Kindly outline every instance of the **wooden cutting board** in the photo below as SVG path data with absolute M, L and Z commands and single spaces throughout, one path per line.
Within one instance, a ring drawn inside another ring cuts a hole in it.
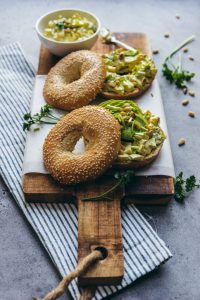
M 48 174 L 42 174 L 32 173 L 24 175 L 23 180 L 23 191 L 27 202 L 77 202 L 79 213 L 78 217 L 79 221 L 78 226 L 79 230 L 78 237 L 78 258 L 81 259 L 91 252 L 91 250 L 100 247 L 104 253 L 106 258 L 97 264 L 83 276 L 79 280 L 80 285 L 97 284 L 116 284 L 120 283 L 124 273 L 121 228 L 121 215 L 120 202 L 133 202 L 136 204 L 165 204 L 169 202 L 174 192 L 174 187 L 173 178 L 168 176 L 136 176 L 131 184 L 124 189 L 120 188 L 112 194 L 112 200 L 90 201 L 87 202 L 80 200 L 86 196 L 91 196 L 98 195 L 105 191 L 115 183 L 113 176 L 109 172 L 93 182 L 78 185 L 75 187 L 70 187 L 59 184 Z M 150 54 L 150 49 L 146 35 L 141 33 L 116 33 L 117 37 L 131 46 L 142 49 L 145 53 Z M 56 62 L 60 59 L 54 56 L 46 49 L 41 46 L 38 70 L 38 75 L 45 75 Z M 117 48 L 113 45 L 103 44 L 99 38 L 92 50 L 101 53 L 108 52 Z

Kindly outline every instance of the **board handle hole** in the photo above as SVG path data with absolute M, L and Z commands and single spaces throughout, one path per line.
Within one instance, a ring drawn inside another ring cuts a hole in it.
M 100 251 L 103 257 L 101 260 L 104 260 L 108 255 L 108 251 L 105 247 L 99 246 L 94 249 L 95 250 Z

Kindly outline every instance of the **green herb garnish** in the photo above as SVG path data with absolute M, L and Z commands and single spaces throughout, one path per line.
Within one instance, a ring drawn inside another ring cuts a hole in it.
M 187 193 L 188 193 L 194 190 L 194 188 L 199 188 L 200 186 L 197 182 L 196 177 L 193 175 L 185 179 L 184 180 L 183 173 L 184 172 L 180 172 L 178 176 L 176 176 L 175 183 L 175 193 L 174 197 L 177 201 L 182 202 L 183 202 L 187 195 Z
M 127 170 L 125 173 L 117 172 L 114 174 L 114 178 L 118 180 L 117 181 L 115 185 L 111 187 L 111 188 L 100 195 L 93 197 L 87 197 L 82 199 L 82 201 L 93 201 L 105 199 L 112 200 L 112 198 L 108 196 L 120 186 L 124 187 L 125 186 L 130 183 L 135 174 L 134 173 L 132 170 Z
M 170 81 L 170 83 L 174 83 L 175 84 L 177 88 L 182 89 L 187 88 L 187 82 L 189 82 L 195 75 L 195 73 L 192 73 L 188 71 L 182 69 L 181 57 L 180 55 L 180 60 L 178 65 L 176 66 L 174 66 L 172 62 L 172 58 L 177 52 L 190 43 L 194 40 L 194 36 L 192 36 L 190 37 L 184 41 L 176 48 L 172 52 L 165 60 L 163 66 L 163 70 L 162 68 L 163 75 L 166 79 Z
M 65 28 L 65 25 L 63 21 L 59 21 L 61 22 L 57 22 L 55 25 L 55 28 L 59 29 L 60 30 L 61 30 Z
M 32 113 L 26 113 L 24 116 L 23 131 L 30 131 L 30 130 L 33 124 L 34 125 L 39 124 L 37 125 L 46 124 L 55 124 L 61 119 L 51 114 L 53 106 L 47 104 L 43 106 L 42 106 L 39 113 L 37 113 L 33 115 L 30 114 Z M 33 129 L 35 130 L 33 131 L 37 131 L 41 128 L 37 127 Z

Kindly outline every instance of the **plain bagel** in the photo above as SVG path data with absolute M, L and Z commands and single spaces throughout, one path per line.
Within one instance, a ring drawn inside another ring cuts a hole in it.
M 45 82 L 43 93 L 46 102 L 57 108 L 65 110 L 70 110 L 78 108 L 88 104 L 89 102 L 93 100 L 100 91 L 104 82 L 106 74 L 105 65 L 103 60 L 100 55 L 91 51 L 85 50 L 80 50 L 72 53 L 60 60 L 50 71 Z
M 103 108 L 95 106 L 86 106 L 73 111 L 61 119 L 51 130 L 45 140 L 43 148 L 43 154 L 44 164 L 52 176 L 58 181 L 63 184 L 75 184 L 94 179 L 99 176 L 109 168 L 117 157 L 120 146 L 120 127 L 118 122 L 108 111 Z M 77 142 L 83 136 L 86 146 L 85 152 L 81 154 L 76 154 L 72 152 Z

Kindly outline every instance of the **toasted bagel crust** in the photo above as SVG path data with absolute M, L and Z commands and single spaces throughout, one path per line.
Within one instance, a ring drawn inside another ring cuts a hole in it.
M 123 170 L 132 169 L 136 169 L 144 167 L 151 163 L 152 161 L 156 159 L 157 155 L 158 156 L 163 145 L 163 143 L 161 143 L 157 148 L 152 151 L 149 155 L 145 157 L 146 158 L 140 161 L 123 161 L 117 160 L 113 163 L 113 167 L 119 169 Z
M 126 99 L 135 98 L 144 93 L 151 85 L 154 79 L 153 77 L 150 82 L 148 84 L 144 85 L 142 89 L 137 88 L 132 92 L 123 94 L 123 95 L 115 93 L 109 92 L 104 92 L 102 91 L 101 93 L 105 98 L 110 99 L 121 99 L 119 100 Z
M 80 50 L 72 53 L 60 60 L 50 71 L 45 82 L 43 93 L 45 100 L 50 104 L 57 108 L 66 110 L 70 110 L 78 108 L 88 104 L 89 102 L 93 100 L 100 91 L 104 82 L 106 74 L 105 64 L 101 56 L 91 51 L 85 50 Z
M 94 179 L 100 175 L 110 167 L 113 162 L 117 157 L 120 146 L 120 127 L 117 121 L 108 111 L 103 108 L 95 106 L 86 106 L 84 107 L 73 111 L 61 119 L 51 130 L 45 140 L 43 148 L 43 155 L 44 163 L 47 169 L 56 180 L 63 184 L 75 184 Z M 86 142 L 86 149 L 84 153 L 80 154 L 76 154 L 72 153 L 76 143 L 82 136 Z

